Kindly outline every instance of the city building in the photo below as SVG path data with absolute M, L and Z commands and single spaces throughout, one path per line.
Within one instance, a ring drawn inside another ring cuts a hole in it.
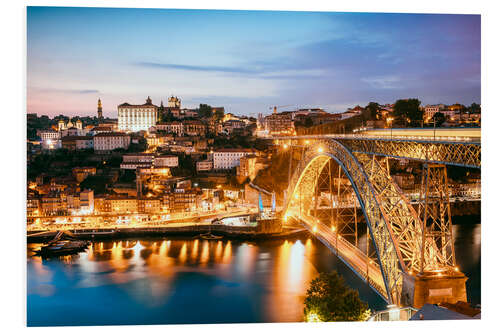
M 203 136 L 205 135 L 207 130 L 207 126 L 205 124 L 198 120 L 187 120 L 183 122 L 184 128 L 184 133 L 189 136 Z
M 231 134 L 233 133 L 235 129 L 242 129 L 246 127 L 246 125 L 244 121 L 237 119 L 232 119 L 225 121 L 223 124 L 223 131 L 227 134 Z
M 109 133 L 114 131 L 112 126 L 102 125 L 102 124 L 100 125 L 95 127 L 91 129 L 88 133 L 93 136 L 94 135 L 102 133 Z
M 292 112 L 283 112 L 281 113 L 274 113 L 265 117 L 264 122 L 265 131 L 269 134 L 274 135 L 278 135 L 282 134 L 287 135 L 294 133 L 294 127 L 293 116 Z
M 148 146 L 161 146 L 173 141 L 174 138 L 172 134 L 162 133 L 151 133 L 151 129 L 150 132 L 146 137 L 146 139 Z M 156 129 L 156 127 L 152 127 L 152 129 Z
M 200 161 L 196 162 L 196 169 L 198 172 L 209 171 L 213 169 L 213 161 L 211 160 L 203 160 L 205 161 Z
M 109 204 L 109 212 L 116 214 L 117 213 L 134 213 L 138 212 L 137 198 L 119 197 L 112 197 L 107 200 Z
M 120 166 L 121 169 L 135 170 L 140 167 L 151 167 L 152 164 L 154 159 L 155 154 L 153 153 L 133 153 L 129 154 L 125 154 L 121 157 L 123 158 L 122 162 Z
M 163 204 L 168 208 L 170 212 L 180 212 L 195 211 L 199 208 L 201 208 L 202 196 L 201 190 L 195 189 L 176 189 L 174 192 L 164 195 L 163 200 Z
M 111 151 L 120 148 L 124 149 L 128 149 L 130 142 L 130 136 L 123 133 L 115 132 L 108 132 L 96 134 L 93 138 L 94 150 L 97 152 L 102 152 Z
M 243 178 L 250 178 L 252 181 L 255 177 L 258 171 L 256 167 L 257 157 L 258 156 L 252 155 L 248 155 L 240 158 L 240 161 L 236 171 L 237 176 Z
M 61 138 L 62 148 L 70 150 L 72 150 L 93 149 L 94 145 L 94 141 L 93 137 L 87 136 L 65 136 Z
M 95 175 L 96 173 L 96 168 L 94 167 L 76 167 L 72 169 L 72 173 L 78 183 L 80 183 L 84 180 L 90 175 Z
M 168 100 L 167 107 L 169 108 L 173 108 L 180 109 L 181 107 L 181 100 L 176 95 L 174 98 L 173 94 Z
M 163 200 L 159 198 L 139 198 L 141 199 L 137 199 L 137 209 L 139 213 L 150 214 L 160 213 L 162 210 L 163 204 L 162 206 Z
M 161 168 L 166 167 L 172 168 L 177 167 L 179 166 L 178 156 L 172 155 L 156 155 L 154 158 L 153 162 L 153 166 Z
M 93 213 L 94 209 L 94 194 L 93 190 L 84 190 L 79 193 L 79 195 L 80 209 L 78 213 L 83 214 L 89 214 Z
M 42 130 L 38 131 L 38 135 L 42 140 L 42 142 L 46 142 L 49 140 L 54 141 L 59 139 L 60 137 L 60 133 L 57 131 L 50 129 L 46 130 Z
M 42 215 L 48 216 L 57 215 L 67 215 L 67 202 L 60 195 L 54 194 L 43 196 L 40 200 L 40 208 Z
M 213 153 L 213 169 L 231 169 L 238 166 L 242 157 L 248 155 L 255 153 L 250 149 L 228 148 L 223 149 L 219 149 Z
M 151 127 L 155 125 L 158 117 L 157 112 L 158 107 L 152 104 L 152 101 L 150 97 L 148 97 L 145 104 L 139 105 L 132 105 L 128 103 L 123 103 L 118 106 L 118 129 L 122 131 L 130 131 L 134 132 L 141 131 L 147 131 Z
M 159 123 L 155 126 L 157 131 L 164 131 L 167 133 L 171 133 L 176 135 L 177 136 L 182 136 L 184 133 L 184 126 L 182 122 L 177 121 L 173 121 L 171 122 Z

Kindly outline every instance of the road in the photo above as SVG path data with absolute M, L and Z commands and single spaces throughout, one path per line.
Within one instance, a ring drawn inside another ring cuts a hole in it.
M 317 220 L 313 217 L 309 216 L 301 216 L 293 212 L 289 212 L 287 215 L 298 220 L 313 234 L 323 243 L 332 250 L 364 280 L 366 281 L 368 276 L 368 282 L 373 289 L 387 299 L 387 294 L 383 278 L 379 264 L 370 258 L 347 240 L 343 238 L 330 228 Z

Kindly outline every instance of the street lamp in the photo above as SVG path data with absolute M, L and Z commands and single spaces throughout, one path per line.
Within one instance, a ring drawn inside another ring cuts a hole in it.
M 394 119 L 393 117 L 389 117 L 388 116 L 387 121 L 390 125 L 390 136 L 392 140 L 392 123 Z

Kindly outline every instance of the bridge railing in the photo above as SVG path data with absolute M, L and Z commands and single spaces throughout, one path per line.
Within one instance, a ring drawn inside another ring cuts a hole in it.
M 334 250 L 338 257 L 348 265 L 361 279 L 365 281 L 378 293 L 383 297 L 387 299 L 387 292 L 383 280 L 380 265 L 376 262 L 366 256 L 366 254 L 346 239 L 340 236 L 337 237 L 336 233 L 323 224 L 316 218 L 312 216 L 295 216 L 294 217 L 305 225 L 309 231 L 313 233 L 318 239 Z M 362 258 L 365 265 L 359 264 L 354 260 L 351 260 L 352 256 Z M 369 276 L 375 274 L 380 274 L 379 281 Z M 318 227 L 315 232 L 312 225 L 316 225 Z M 342 250 L 340 247 L 347 248 L 347 250 Z M 351 252 L 351 257 L 346 253 Z

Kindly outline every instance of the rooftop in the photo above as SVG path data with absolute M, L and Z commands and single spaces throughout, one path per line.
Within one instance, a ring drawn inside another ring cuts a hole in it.
M 246 152 L 250 153 L 254 152 L 254 150 L 247 148 L 223 148 L 215 150 L 215 152 Z
M 94 137 L 114 137 L 121 136 L 119 137 L 130 136 L 124 133 L 118 132 L 107 132 L 105 133 L 100 133 L 95 135 Z

